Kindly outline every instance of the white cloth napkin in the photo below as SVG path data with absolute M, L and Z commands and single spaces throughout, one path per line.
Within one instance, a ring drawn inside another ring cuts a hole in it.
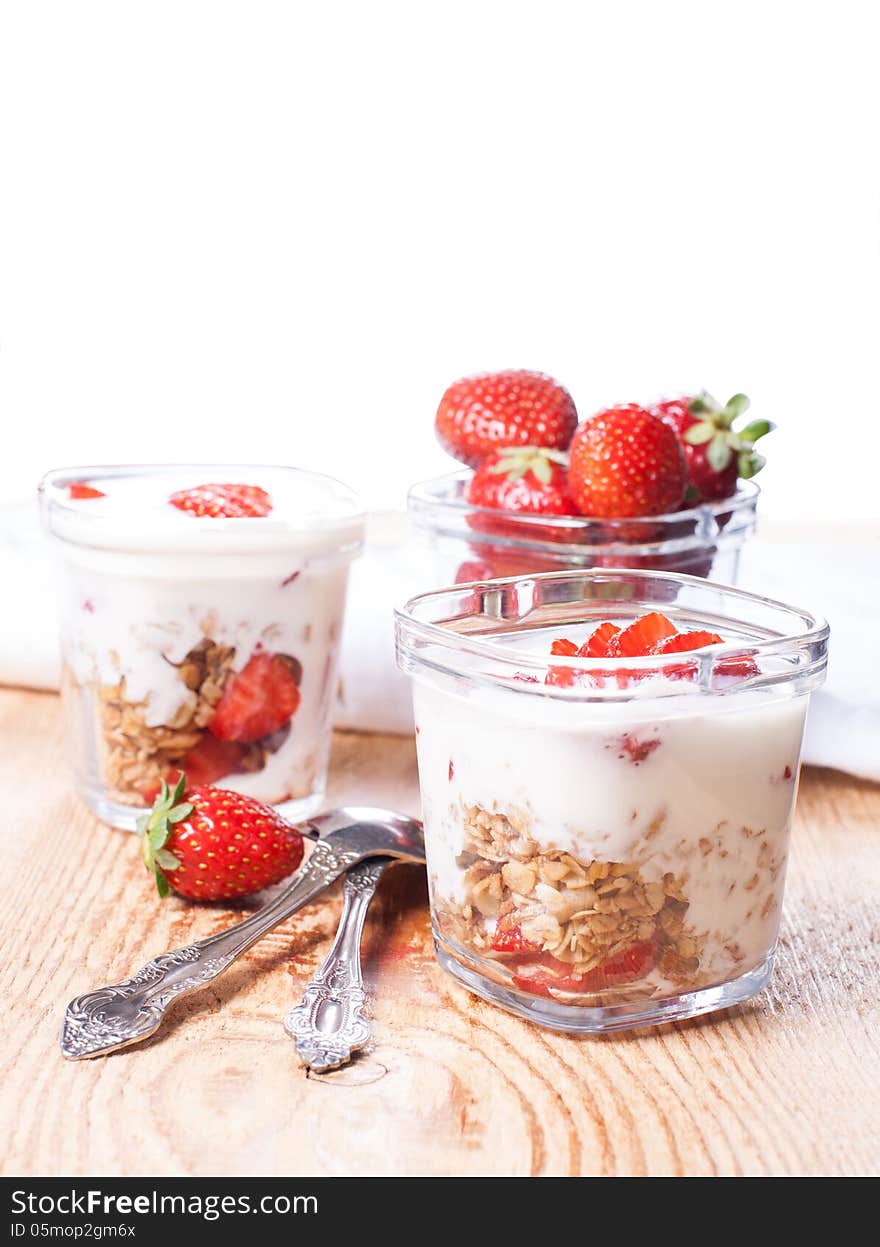
M 813 696 L 803 760 L 880 781 L 880 671 L 871 621 L 877 610 L 872 598 L 880 581 L 880 527 L 829 528 L 792 532 L 765 526 L 760 537 L 745 544 L 740 571 L 739 585 L 826 616 L 832 627 L 832 644 L 827 684 Z M 336 726 L 355 730 L 407 734 L 413 731 L 409 681 L 395 668 L 392 609 L 410 595 L 425 589 L 425 559 L 402 513 L 371 516 L 365 555 L 353 566 L 345 630 Z M 0 633 L 0 684 L 49 689 L 58 687 L 59 666 L 51 563 L 33 506 L 18 506 L 0 510 L 0 577 L 9 590 Z

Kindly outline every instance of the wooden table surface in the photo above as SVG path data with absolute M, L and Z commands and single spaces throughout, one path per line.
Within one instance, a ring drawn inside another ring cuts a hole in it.
M 65 1003 L 78 992 L 125 977 L 156 953 L 215 932 L 240 915 L 241 907 L 158 903 L 129 835 L 106 830 L 73 800 L 62 760 L 59 709 L 55 695 L 4 690 L 0 692 L 0 776 L 4 807 L 2 993 L 5 1009 L 0 1067 L 0 1131 L 4 1172 L 15 1175 L 258 1175 L 391 1174 L 600 1175 L 868 1174 L 880 1171 L 880 788 L 830 771 L 806 770 L 801 785 L 778 963 L 771 985 L 757 1001 L 714 1016 L 613 1038 L 570 1038 L 543 1031 L 483 1003 L 454 984 L 433 961 L 423 876 L 417 868 L 398 867 L 386 875 L 369 916 L 365 971 L 374 996 L 375 1047 L 346 1069 L 321 1077 L 306 1077 L 280 1022 L 326 951 L 341 907 L 338 888 L 260 942 L 224 978 L 177 1004 L 166 1028 L 141 1046 L 102 1059 L 73 1063 L 61 1058 L 57 1042 Z M 338 735 L 334 752 L 330 802 L 375 803 L 417 812 L 418 796 L 413 743 L 397 737 Z

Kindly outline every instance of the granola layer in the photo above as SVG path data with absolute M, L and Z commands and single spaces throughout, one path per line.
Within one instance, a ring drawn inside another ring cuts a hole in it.
M 692 983 L 699 969 L 702 942 L 686 924 L 688 905 L 681 879 L 669 872 L 656 879 L 646 879 L 638 862 L 582 860 L 566 850 L 541 847 L 529 833 L 526 819 L 515 811 L 493 812 L 472 804 L 462 809 L 463 849 L 457 864 L 463 869 L 464 901 L 435 897 L 435 907 L 443 934 L 481 957 L 519 965 L 537 955 L 563 975 L 567 993 L 592 990 L 603 967 L 616 966 L 634 949 L 642 950 L 646 970 L 658 968 L 663 977 L 683 986 Z

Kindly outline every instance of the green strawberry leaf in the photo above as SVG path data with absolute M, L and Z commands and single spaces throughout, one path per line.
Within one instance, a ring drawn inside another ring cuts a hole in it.
M 693 414 L 702 415 L 714 415 L 718 410 L 718 406 L 715 400 L 705 391 L 703 391 L 689 402 L 689 409 Z
M 148 837 L 150 846 L 154 853 L 162 849 L 167 842 L 171 834 L 171 830 L 167 815 L 162 813 L 149 830 Z
M 728 443 L 728 436 L 724 433 L 717 433 L 709 443 L 707 449 L 707 459 L 709 464 L 715 472 L 722 472 L 729 465 L 732 455 L 732 451 Z
M 179 868 L 181 862 L 166 846 L 173 833 L 174 826 L 182 822 L 193 813 L 195 807 L 192 803 L 182 800 L 186 790 L 186 775 L 181 773 L 172 793 L 166 781 L 162 781 L 160 791 L 149 814 L 139 817 L 137 824 L 141 837 L 141 855 L 146 869 L 154 875 L 159 896 L 164 897 L 168 895 L 169 885 L 163 870 L 171 871 Z
M 731 397 L 725 406 L 724 410 L 725 414 L 729 416 L 730 420 L 735 420 L 746 412 L 750 406 L 750 401 L 748 397 L 742 393 L 738 393 Z
M 692 424 L 684 433 L 684 439 L 688 444 L 696 446 L 710 441 L 715 435 L 717 431 L 715 427 L 711 421 L 707 420 Z
M 753 451 L 748 451 L 740 454 L 738 458 L 738 470 L 739 476 L 745 479 L 749 479 L 755 476 L 766 465 L 766 459 L 761 455 Z
M 542 456 L 538 456 L 533 460 L 531 470 L 536 479 L 541 483 L 546 485 L 550 484 L 552 477 L 552 469 L 548 460 Z
M 741 430 L 738 435 L 744 442 L 752 444 L 761 438 L 774 430 L 775 426 L 772 422 L 763 419 L 750 422 L 746 427 Z

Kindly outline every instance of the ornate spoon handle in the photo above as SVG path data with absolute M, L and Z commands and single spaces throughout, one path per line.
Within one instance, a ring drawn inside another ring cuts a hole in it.
M 305 1066 L 319 1072 L 336 1069 L 350 1061 L 353 1051 L 362 1048 L 369 1040 L 370 1028 L 364 1013 L 366 994 L 363 987 L 360 956 L 361 939 L 367 910 L 382 874 L 389 864 L 387 859 L 364 861 L 350 868 L 345 877 L 343 910 L 334 942 L 324 962 L 306 988 L 302 1002 L 287 1014 L 284 1021 L 285 1029 L 294 1040 L 297 1052 Z
M 222 972 L 251 945 L 322 891 L 350 866 L 364 856 L 354 848 L 332 845 L 332 838 L 317 842 L 299 876 L 275 900 L 229 929 L 179 949 L 160 955 L 145 965 L 133 978 L 77 997 L 68 1005 L 62 1030 L 61 1049 L 65 1058 L 78 1059 L 102 1055 L 146 1038 L 159 1028 L 169 1004 L 180 995 L 199 989 Z

